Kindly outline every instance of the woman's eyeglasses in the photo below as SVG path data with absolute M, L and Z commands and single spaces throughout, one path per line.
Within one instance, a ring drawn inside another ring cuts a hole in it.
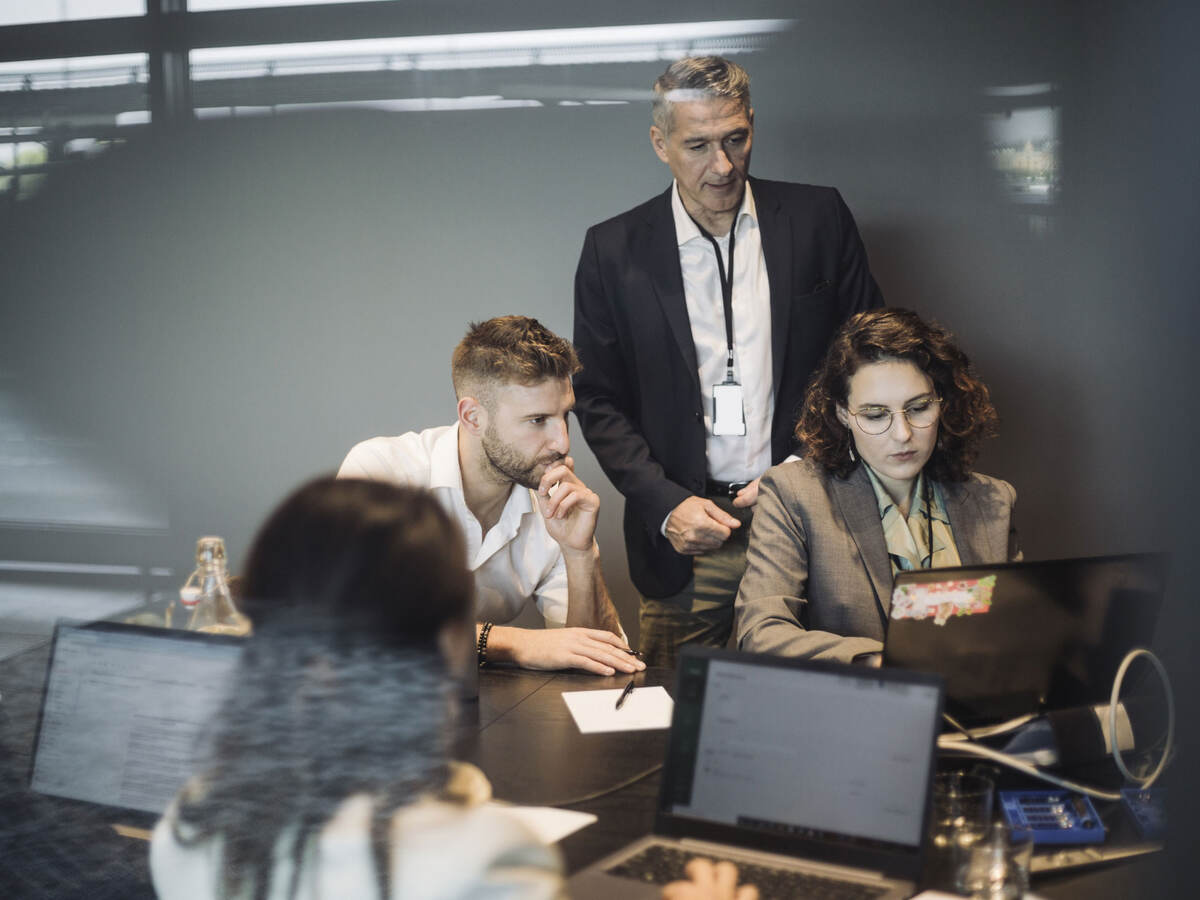
M 911 403 L 897 412 L 884 407 L 863 407 L 857 412 L 850 412 L 863 432 L 872 435 L 885 434 L 892 426 L 894 417 L 899 411 L 913 428 L 928 428 L 937 422 L 940 412 L 941 398 L 931 397 Z

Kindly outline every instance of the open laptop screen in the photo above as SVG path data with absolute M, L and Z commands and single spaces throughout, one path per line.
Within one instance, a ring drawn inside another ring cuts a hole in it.
M 61 624 L 56 628 L 33 761 L 31 787 L 38 792 L 159 815 L 195 770 L 197 748 L 229 685 L 243 645 L 239 638 L 106 623 L 81 626 Z
M 1020 715 L 1107 701 L 1117 667 L 1131 647 L 1151 645 L 1164 590 L 1167 560 L 1161 553 L 1013 563 L 903 572 L 895 580 L 883 664 L 910 670 L 936 672 L 945 680 L 948 711 L 966 723 L 996 721 Z
M 935 678 L 901 678 L 875 670 L 817 664 L 746 655 L 713 659 L 693 656 L 682 659 L 662 809 L 670 815 L 808 842 L 831 842 L 866 849 L 918 850 L 921 845 L 941 699 Z

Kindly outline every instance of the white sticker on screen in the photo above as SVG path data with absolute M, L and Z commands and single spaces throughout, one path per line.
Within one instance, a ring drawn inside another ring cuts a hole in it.
M 975 579 L 960 579 L 934 583 L 897 585 L 892 594 L 891 619 L 915 619 L 932 618 L 935 624 L 941 626 L 954 617 L 987 613 L 991 607 L 996 581 L 996 575 L 990 575 Z

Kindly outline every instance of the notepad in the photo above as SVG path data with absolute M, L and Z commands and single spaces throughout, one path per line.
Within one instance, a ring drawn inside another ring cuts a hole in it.
M 597 821 L 597 816 L 589 813 L 546 807 L 513 806 L 508 804 L 492 801 L 487 805 L 501 810 L 507 815 L 519 820 L 535 833 L 541 841 L 547 844 L 554 844 L 571 834 Z
M 672 699 L 662 686 L 636 687 L 619 710 L 614 707 L 622 691 L 618 689 L 566 692 L 562 695 L 581 733 L 592 733 L 639 730 L 666 729 L 670 727 L 673 705 Z

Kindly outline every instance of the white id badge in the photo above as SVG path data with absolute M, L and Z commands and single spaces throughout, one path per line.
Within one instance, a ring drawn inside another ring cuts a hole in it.
M 746 428 L 743 409 L 743 397 L 742 386 L 734 381 L 713 385 L 713 435 L 746 435 Z

